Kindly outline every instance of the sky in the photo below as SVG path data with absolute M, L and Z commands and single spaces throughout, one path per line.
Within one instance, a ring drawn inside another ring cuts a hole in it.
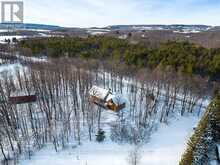
M 38 23 L 45 24 L 58 25 L 68 27 L 102 27 L 110 25 L 135 24 L 197 24 L 216 25 L 220 25 L 220 0 L 24 0 L 24 22 L 29 23 Z

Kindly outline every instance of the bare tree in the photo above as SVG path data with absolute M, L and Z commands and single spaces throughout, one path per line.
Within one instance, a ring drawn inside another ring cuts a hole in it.
M 140 147 L 138 146 L 134 146 L 130 152 L 129 151 L 128 160 L 129 165 L 136 165 L 140 164 L 141 155 L 140 152 Z

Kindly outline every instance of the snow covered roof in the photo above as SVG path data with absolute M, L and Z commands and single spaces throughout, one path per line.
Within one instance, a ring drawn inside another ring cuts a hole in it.
M 10 97 L 24 96 L 36 95 L 35 94 L 37 93 L 33 91 L 32 90 L 29 94 L 27 91 L 17 90 L 15 91 L 10 93 Z
M 108 101 L 112 99 L 112 101 L 116 104 L 121 104 L 125 103 L 125 98 L 124 100 L 121 96 L 112 94 L 110 91 L 110 90 L 105 89 L 97 86 L 91 86 L 93 87 L 89 90 L 89 94 L 92 96 L 98 97 L 99 98 L 103 100 L 104 100 L 107 95 L 106 101 Z
M 126 101 L 122 96 L 118 95 L 114 95 L 114 97 L 112 97 L 113 102 L 116 104 L 120 105 L 126 103 Z
M 107 95 L 109 92 L 109 90 L 96 86 L 94 86 L 89 90 L 89 94 L 93 96 L 95 96 L 99 98 L 104 100 Z M 110 93 L 107 98 L 106 101 L 108 101 L 114 96 Z

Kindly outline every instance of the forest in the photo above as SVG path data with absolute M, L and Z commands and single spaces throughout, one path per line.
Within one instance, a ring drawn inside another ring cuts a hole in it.
M 158 69 L 154 70 L 132 68 L 126 64 L 118 66 L 118 64 L 110 61 L 108 62 L 97 60 L 87 60 L 79 58 L 54 58 L 46 62 L 20 61 L 23 64 L 9 72 L 1 72 L 0 87 L 0 147 L 3 158 L 2 164 L 6 164 L 13 160 L 15 164 L 19 164 L 21 154 L 30 160 L 35 152 L 45 147 L 48 143 L 52 144 L 55 151 L 58 152 L 66 148 L 81 145 L 86 141 L 93 141 L 102 142 L 105 138 L 109 139 L 112 143 L 125 144 L 129 144 L 137 146 L 147 143 L 152 133 L 155 132 L 160 123 L 168 123 L 169 119 L 177 115 L 183 116 L 191 114 L 200 116 L 206 106 L 205 101 L 211 93 L 208 89 L 207 81 L 200 76 L 189 76 L 182 73 L 170 71 L 162 72 Z M 116 114 L 104 110 L 88 101 L 88 91 L 94 84 L 121 94 L 127 98 L 126 109 Z M 32 103 L 22 104 L 14 104 L 7 99 L 11 96 L 18 96 L 22 94 L 29 95 L 34 92 L 37 96 L 37 101 Z M 1 62 L 6 63 L 6 58 Z
M 48 38 L 29 39 L 21 41 L 18 45 L 17 49 L 27 55 L 37 56 L 42 55 L 46 55 L 50 57 L 80 57 L 87 60 L 92 59 L 97 59 L 109 61 L 110 60 L 116 63 L 121 64 L 123 63 L 133 67 L 142 68 L 146 67 L 153 70 L 159 68 L 164 71 L 168 70 L 172 70 L 190 75 L 194 74 L 199 75 L 210 80 L 219 80 L 220 64 L 220 48 L 214 48 L 208 49 L 192 43 L 187 42 L 169 41 L 161 44 L 157 47 L 151 47 L 145 43 L 140 42 L 138 43 L 132 43 L 126 40 L 109 37 L 99 36 L 93 36 L 86 38 L 72 38 L 68 37 L 58 38 Z

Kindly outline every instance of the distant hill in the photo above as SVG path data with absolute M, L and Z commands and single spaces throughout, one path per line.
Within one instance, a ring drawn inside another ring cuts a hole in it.
M 167 30 L 179 32 L 200 32 L 207 31 L 211 29 L 215 30 L 218 29 L 219 31 L 219 27 L 210 26 L 206 25 L 187 25 L 176 24 L 172 25 L 114 25 L 101 28 L 94 28 L 96 27 L 87 28 L 85 29 L 105 30 L 111 30 L 109 31 L 116 30 L 159 30 Z M 71 30 L 76 31 L 80 29 L 83 30 L 85 28 L 67 28 L 59 26 L 54 25 L 36 24 L 29 23 L 19 24 L 4 24 L 0 23 L 0 29 L 13 29 L 11 28 L 26 30 L 30 29 L 35 30 L 33 29 L 40 30 L 38 29 L 45 30 L 68 30 L 66 31 Z
M 97 28 L 93 27 L 87 29 L 97 29 L 120 30 L 168 30 L 184 32 L 184 31 L 188 32 L 199 31 L 206 31 L 212 29 L 219 29 L 219 27 L 215 27 L 206 25 L 187 25 L 176 24 L 172 25 L 114 25 L 101 28 Z M 16 28 L 17 29 L 37 29 L 48 30 L 67 29 L 73 29 L 71 28 L 66 28 L 59 26 L 54 25 L 38 24 L 27 23 L 21 24 L 4 24 L 0 23 L 0 29 Z M 76 29 L 84 29 L 82 28 L 73 28 Z
M 114 30 L 169 30 L 183 32 L 197 32 L 206 31 L 211 29 L 215 27 L 211 26 L 205 25 L 186 25 L 178 24 L 174 24 L 172 25 L 115 25 L 106 27 L 106 28 Z
M 200 45 L 207 48 L 220 48 L 220 26 L 196 25 L 172 24 L 174 25 L 115 25 L 104 27 L 92 27 L 88 28 L 72 27 L 65 27 L 52 25 L 38 24 L 26 23 L 24 24 L 0 24 L 0 36 L 7 36 L 11 35 L 12 36 L 16 35 L 32 37 L 40 37 L 61 36 L 80 37 L 84 38 L 93 35 L 102 35 L 106 36 L 119 38 L 123 39 L 127 39 L 133 43 L 139 42 L 141 41 L 152 47 L 157 47 L 161 43 L 169 41 L 186 41 Z

